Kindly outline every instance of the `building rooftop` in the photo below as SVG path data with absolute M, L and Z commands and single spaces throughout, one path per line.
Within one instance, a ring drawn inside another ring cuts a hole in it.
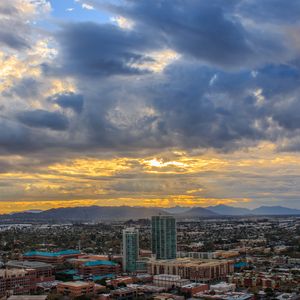
M 9 267 L 27 268 L 35 269 L 46 268 L 52 268 L 52 265 L 50 264 L 45 263 L 41 262 L 33 261 L 26 261 L 12 260 L 10 261 L 9 261 L 5 264 Z
M 251 299 L 253 298 L 253 294 L 246 293 L 240 292 L 227 292 L 229 293 L 211 295 L 209 294 L 200 292 L 195 295 L 196 298 L 201 298 L 205 297 L 207 299 L 212 299 L 235 300 L 246 300 Z
M 66 269 L 68 270 L 64 270 L 57 273 L 68 275 L 76 275 L 77 273 L 77 271 L 73 269 Z
M 198 265 L 210 267 L 208 266 L 216 266 L 222 263 L 226 263 L 231 261 L 234 262 L 231 260 L 226 260 L 228 259 L 223 260 L 211 259 L 197 259 L 186 257 L 188 258 L 180 258 L 165 260 L 159 260 L 151 259 L 150 258 L 149 263 L 164 264 L 171 265 L 169 264 L 176 265 L 180 265 L 193 266 Z
M 158 275 L 154 275 L 153 278 L 153 279 L 162 280 L 179 280 L 182 278 L 178 275 L 162 274 Z
M 210 286 L 211 289 L 216 289 L 225 288 L 230 286 L 234 286 L 235 284 L 233 283 L 221 282 Z
M 10 296 L 7 300 L 46 300 L 47 296 L 48 295 L 14 295 Z
M 110 279 L 115 277 L 115 274 L 107 274 L 103 275 L 93 275 L 92 278 L 94 281 L 105 279 Z
M 87 286 L 91 284 L 91 282 L 77 281 L 71 281 L 69 282 L 62 282 L 58 284 L 61 285 L 66 286 L 79 287 L 83 287 Z
M 85 263 L 84 264 L 85 267 L 96 266 L 105 265 L 110 266 L 114 266 L 118 265 L 114 262 L 106 260 L 97 260 L 93 261 L 89 261 Z
M 203 283 L 193 282 L 188 284 L 187 284 L 181 287 L 182 288 L 192 288 L 202 286 L 207 286 L 207 284 Z
M 80 251 L 71 249 L 67 249 L 69 250 L 64 250 L 55 252 L 37 251 L 31 251 L 24 254 L 24 256 L 36 256 L 53 257 L 57 257 L 67 255 L 78 254 L 82 253 Z

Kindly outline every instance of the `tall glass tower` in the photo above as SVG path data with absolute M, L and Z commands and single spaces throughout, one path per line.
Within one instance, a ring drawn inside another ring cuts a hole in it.
M 139 233 L 138 229 L 134 228 L 127 228 L 123 230 L 123 271 L 126 272 L 135 272 L 137 268 L 137 262 L 139 254 Z
M 177 250 L 176 225 L 176 219 L 172 216 L 166 216 L 161 215 L 161 216 L 152 216 L 151 236 L 152 248 L 152 253 L 156 255 L 156 259 L 175 259 Z

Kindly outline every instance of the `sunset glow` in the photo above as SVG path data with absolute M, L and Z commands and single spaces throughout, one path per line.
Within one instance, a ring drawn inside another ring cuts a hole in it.
M 221 204 L 253 208 L 263 205 L 280 205 L 300 209 L 300 171 L 299 64 L 298 18 L 281 19 L 276 9 L 258 1 L 235 1 L 227 5 L 218 1 L 187 1 L 184 6 L 180 1 L 163 1 L 158 5 L 151 1 L 109 1 L 104 5 L 102 1 L 14 0 L 0 3 L 0 14 L 6 25 L 0 33 L 0 214 L 33 209 L 96 205 L 111 206 L 207 206 Z

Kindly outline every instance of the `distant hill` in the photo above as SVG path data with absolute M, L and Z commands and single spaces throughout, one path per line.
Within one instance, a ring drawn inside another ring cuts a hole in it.
M 210 217 L 219 216 L 218 214 L 209 210 L 205 208 L 199 207 L 193 207 L 187 211 L 180 213 L 175 216 L 177 216 L 181 218 L 189 218 L 206 217 Z
M 176 214 L 183 213 L 191 209 L 191 207 L 186 207 L 177 206 L 173 207 L 167 208 L 162 209 L 168 213 L 172 214 Z
M 268 215 L 300 215 L 300 210 L 277 206 L 262 206 L 252 210 L 222 205 L 205 208 L 199 207 L 186 208 L 182 207 L 174 207 L 169 209 L 165 209 L 156 207 L 131 207 L 127 206 L 111 207 L 113 206 L 106 207 L 96 206 L 82 207 L 60 208 L 43 211 L 37 211 L 37 210 L 14 213 L 4 215 L 0 215 L 0 222 L 51 222 L 55 223 L 70 222 L 79 222 L 119 220 L 128 220 L 147 219 L 154 215 L 164 214 L 162 215 L 171 214 L 179 219 L 186 218 L 209 218 L 227 216 L 236 216 L 255 215 L 259 216 Z
M 212 206 L 205 208 L 211 211 L 221 215 L 234 216 L 250 215 L 253 214 L 251 210 L 246 208 L 235 207 L 224 205 L 219 205 L 215 206 Z
M 300 215 L 300 210 L 296 209 L 293 209 L 280 206 L 262 206 L 252 210 L 252 214 L 257 215 Z
M 8 215 L 0 215 L 0 220 L 4 220 L 33 221 L 45 221 L 64 222 L 68 221 L 77 222 L 82 222 L 108 220 L 120 220 L 137 219 L 148 218 L 153 215 L 162 214 L 167 214 L 163 210 L 159 208 L 147 207 L 132 207 L 126 206 L 112 207 L 91 206 L 87 207 L 80 207 L 60 208 L 43 211 L 39 213 L 25 212 L 16 213 Z

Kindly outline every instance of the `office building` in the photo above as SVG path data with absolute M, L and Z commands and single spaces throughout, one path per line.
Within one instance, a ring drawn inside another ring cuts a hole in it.
M 166 274 L 173 275 L 177 275 L 182 278 L 204 283 L 209 282 L 216 280 L 222 280 L 226 279 L 228 275 L 234 273 L 234 261 L 230 260 L 202 260 L 186 258 L 179 258 L 181 259 L 167 260 L 150 260 L 148 264 L 148 273 L 152 275 Z
M 151 224 L 151 237 L 152 253 L 155 254 L 156 259 L 176 259 L 176 219 L 172 216 L 153 216 Z
M 137 229 L 133 228 L 128 228 L 123 230 L 123 270 L 126 272 L 136 272 L 137 268 L 137 262 L 139 254 L 139 233 Z

